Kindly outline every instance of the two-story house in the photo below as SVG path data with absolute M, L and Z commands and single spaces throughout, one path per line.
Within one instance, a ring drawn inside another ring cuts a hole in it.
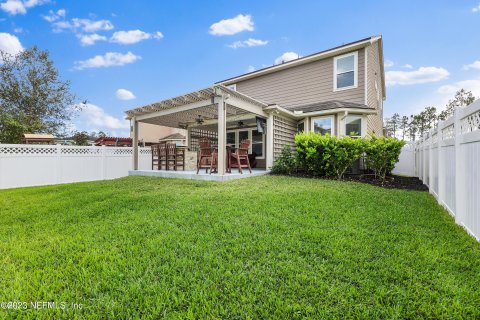
M 300 131 L 312 131 L 324 134 L 364 136 L 368 134 L 382 135 L 383 125 L 383 103 L 385 99 L 385 87 L 382 36 L 374 36 L 276 65 L 217 82 L 214 86 L 127 111 L 128 118 L 132 120 L 132 136 L 135 138 L 139 123 L 145 123 L 187 129 L 187 146 L 192 150 L 196 150 L 200 137 L 208 137 L 218 143 L 219 157 L 223 156 L 225 145 L 237 145 L 244 139 L 251 139 L 250 152 L 256 155 L 258 166 L 269 168 L 285 144 L 293 145 L 295 134 Z

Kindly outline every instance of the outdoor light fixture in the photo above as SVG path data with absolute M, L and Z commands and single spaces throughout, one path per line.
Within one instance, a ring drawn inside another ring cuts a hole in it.
M 204 122 L 204 120 L 201 115 L 198 115 L 198 118 L 196 118 L 196 123 L 200 125 Z

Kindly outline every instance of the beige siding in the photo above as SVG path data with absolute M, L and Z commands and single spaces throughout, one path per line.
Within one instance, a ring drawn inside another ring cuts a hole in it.
M 367 105 L 373 108 L 377 109 L 378 113 L 375 115 L 369 115 L 367 118 L 367 131 L 370 133 L 374 133 L 377 135 L 383 135 L 383 110 L 378 108 L 382 103 L 383 91 L 381 79 L 381 75 L 380 58 L 378 48 L 378 42 L 374 42 L 367 50 L 368 54 L 368 74 L 367 97 Z M 378 93 L 378 97 L 380 97 L 380 104 L 377 97 L 377 92 L 375 86 L 375 82 L 377 82 Z
M 365 103 L 365 91 L 364 87 L 365 77 L 364 56 L 365 50 L 361 48 L 358 52 L 358 86 L 357 88 L 334 92 L 333 87 L 334 58 L 333 57 L 320 60 L 250 79 L 236 83 L 237 90 L 261 101 L 270 104 L 277 104 L 281 106 L 286 107 L 308 104 L 322 101 L 335 100 L 339 100 L 358 103 Z

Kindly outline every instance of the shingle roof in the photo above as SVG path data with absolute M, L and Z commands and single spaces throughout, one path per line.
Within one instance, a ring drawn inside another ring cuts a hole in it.
M 374 108 L 369 107 L 364 104 L 335 100 L 328 101 L 311 104 L 290 107 L 285 105 L 285 109 L 292 111 L 302 111 L 305 113 L 328 110 L 332 109 L 345 108 L 352 108 L 361 109 L 374 110 Z

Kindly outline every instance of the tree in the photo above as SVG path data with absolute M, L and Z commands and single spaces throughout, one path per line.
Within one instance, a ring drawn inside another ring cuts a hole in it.
M 437 109 L 434 107 L 426 107 L 424 111 L 423 112 L 423 116 L 425 120 L 426 124 L 426 126 L 428 129 L 436 127 L 438 118 L 437 115 Z
M 387 136 L 394 137 L 396 137 L 396 132 L 399 126 L 400 120 L 400 115 L 397 113 L 395 113 L 392 117 L 387 119 L 386 122 Z
M 75 144 L 79 146 L 87 146 L 90 144 L 88 143 L 89 137 L 88 133 L 84 131 L 80 132 L 76 131 L 72 136 L 72 140 L 74 140 Z
M 404 116 L 400 119 L 399 128 L 401 131 L 402 129 L 402 140 L 405 140 L 405 137 L 408 131 L 409 125 L 409 120 L 408 116 Z
M 35 46 L 13 56 L 0 50 L 0 59 L 3 63 L 0 68 L 0 141 L 5 143 L 19 143 L 23 133 L 45 133 L 58 134 L 64 127 L 81 105 L 74 105 L 75 95 L 70 92 L 70 82 L 61 80 L 52 60 L 50 60 L 48 51 L 41 51 Z
M 449 101 L 446 106 L 446 109 L 440 114 L 443 121 L 444 120 L 452 116 L 453 116 L 455 110 L 459 107 L 463 106 L 467 106 L 475 101 L 475 97 L 473 95 L 471 91 L 466 91 L 466 90 L 462 88 L 461 90 L 457 91 L 454 97 L 454 99 L 450 100 Z
M 411 114 L 410 119 L 408 130 L 410 138 L 410 140 L 415 141 L 418 130 L 418 125 L 416 117 L 413 114 L 412 116 Z

